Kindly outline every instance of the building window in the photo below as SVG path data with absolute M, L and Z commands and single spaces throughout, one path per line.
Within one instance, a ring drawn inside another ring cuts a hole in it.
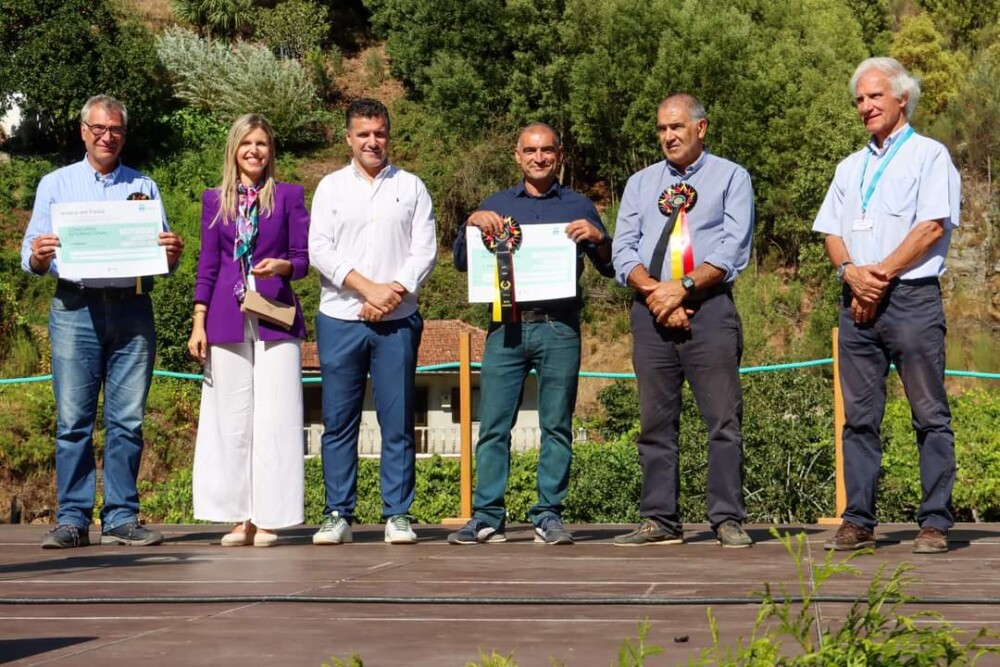
M 460 388 L 456 387 L 451 389 L 451 409 L 452 423 L 460 424 L 461 406 Z M 471 391 L 471 416 L 473 422 L 479 422 L 480 390 L 478 387 L 473 387 Z

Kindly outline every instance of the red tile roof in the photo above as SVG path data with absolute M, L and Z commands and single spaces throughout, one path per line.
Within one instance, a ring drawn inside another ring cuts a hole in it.
M 472 361 L 481 363 L 486 337 L 486 332 L 460 320 L 427 320 L 424 324 L 424 328 L 418 355 L 418 366 L 425 366 L 459 362 L 459 344 L 460 334 L 467 332 L 471 334 L 471 343 Z M 316 370 L 320 368 L 317 346 L 315 342 L 303 342 L 301 348 L 302 370 Z

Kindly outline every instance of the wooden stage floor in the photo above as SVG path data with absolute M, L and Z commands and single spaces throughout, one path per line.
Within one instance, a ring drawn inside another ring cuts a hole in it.
M 390 665 L 462 666 L 479 659 L 479 651 L 512 653 L 521 667 L 550 666 L 553 659 L 570 667 L 612 664 L 623 637 L 635 637 L 639 620 L 650 622 L 648 642 L 666 649 L 648 665 L 680 665 L 711 642 L 705 609 L 710 605 L 728 644 L 748 635 L 758 607 L 743 601 L 766 582 L 797 592 L 797 576 L 792 559 L 765 526 L 749 526 L 757 543 L 753 549 L 720 549 L 706 525 L 689 525 L 685 545 L 620 548 L 610 541 L 626 527 L 601 525 L 572 526 L 578 541 L 574 546 L 535 545 L 529 526 L 509 527 L 507 544 L 458 547 L 445 544 L 446 526 L 417 526 L 420 543 L 411 547 L 384 545 L 381 526 L 355 527 L 355 544 L 314 548 L 310 543 L 311 527 L 285 531 L 282 544 L 273 548 L 222 548 L 216 545 L 224 526 L 161 526 L 168 540 L 158 548 L 92 547 L 64 551 L 42 550 L 38 545 L 46 526 L 0 525 L 0 665 L 124 665 L 321 665 L 357 652 L 367 667 Z M 918 597 L 950 600 L 906 606 L 906 610 L 935 609 L 960 628 L 1000 627 L 1000 536 L 999 524 L 963 524 L 951 531 L 953 550 L 944 556 L 913 556 L 914 525 L 881 525 L 877 553 L 854 560 L 862 576 L 834 578 L 821 590 L 830 597 L 862 594 L 878 567 L 909 562 L 918 581 L 907 592 Z M 782 529 L 808 535 L 807 564 L 823 560 L 822 543 L 836 527 L 791 525 Z M 837 623 L 849 606 L 837 601 L 819 604 L 824 622 Z

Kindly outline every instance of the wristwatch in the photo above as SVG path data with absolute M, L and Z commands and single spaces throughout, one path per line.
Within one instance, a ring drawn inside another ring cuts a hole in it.
M 696 288 L 694 280 L 687 274 L 680 279 L 680 283 L 687 293 L 689 295 L 693 294 Z
M 837 277 L 840 282 L 843 283 L 845 279 L 844 276 L 847 265 L 853 265 L 853 262 L 849 260 L 846 260 L 839 264 L 836 270 Z

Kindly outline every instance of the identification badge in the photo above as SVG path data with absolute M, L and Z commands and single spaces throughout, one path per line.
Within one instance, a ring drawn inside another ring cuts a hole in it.
M 864 217 L 857 218 L 853 220 L 852 231 L 857 232 L 863 232 L 872 231 L 874 228 L 874 218 L 869 218 L 862 216 Z

